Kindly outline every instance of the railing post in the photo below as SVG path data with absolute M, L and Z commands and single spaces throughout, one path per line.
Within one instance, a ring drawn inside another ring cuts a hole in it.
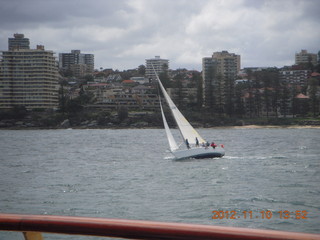
M 44 239 L 41 233 L 39 232 L 23 232 L 23 233 L 25 240 L 44 240 Z

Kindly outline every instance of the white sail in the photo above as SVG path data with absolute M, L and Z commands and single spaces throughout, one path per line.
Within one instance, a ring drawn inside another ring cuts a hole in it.
M 172 151 L 177 150 L 179 148 L 170 130 L 165 117 L 162 106 L 160 96 L 159 96 L 161 112 L 163 120 L 164 126 L 168 140 L 171 152 Z
M 158 76 L 159 75 L 156 75 L 162 92 L 168 104 L 181 133 L 183 137 L 184 141 L 188 139 L 189 144 L 196 144 L 196 139 L 197 137 L 199 143 L 203 143 L 206 142 L 190 124 L 178 109 L 164 88 Z

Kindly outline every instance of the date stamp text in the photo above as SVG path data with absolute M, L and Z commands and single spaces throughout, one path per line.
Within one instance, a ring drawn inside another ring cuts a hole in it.
M 277 211 L 275 212 L 267 210 L 259 211 L 238 211 L 234 210 L 228 211 L 219 210 L 216 210 L 212 211 L 212 219 L 276 219 L 274 218 L 281 219 L 301 219 L 299 220 L 308 219 L 308 211 L 304 210 L 300 210 L 292 211 L 287 210 Z

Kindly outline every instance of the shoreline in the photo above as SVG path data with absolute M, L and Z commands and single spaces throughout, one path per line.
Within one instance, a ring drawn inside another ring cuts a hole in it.
M 43 127 L 6 127 L 0 128 L 0 132 L 2 130 L 101 130 L 108 129 L 112 130 L 133 129 L 163 129 L 163 127 L 159 127 L 153 126 L 151 127 L 70 127 L 66 128 L 58 127 L 47 128 Z M 320 129 L 320 125 L 246 125 L 242 126 L 228 126 L 204 127 L 199 127 L 195 129 L 258 129 L 269 128 L 274 129 L 278 128 L 295 129 Z M 176 128 L 171 128 L 174 129 L 178 129 Z
M 230 128 L 248 129 L 252 129 L 267 128 L 294 128 L 292 129 L 298 128 L 296 129 L 303 128 L 320 128 L 320 126 L 318 125 L 247 125 L 243 126 L 234 126 Z

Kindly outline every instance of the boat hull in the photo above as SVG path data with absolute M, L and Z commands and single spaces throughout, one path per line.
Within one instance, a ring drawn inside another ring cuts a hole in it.
M 223 157 L 225 154 L 225 152 L 223 148 L 221 147 L 217 147 L 214 149 L 211 147 L 206 148 L 202 147 L 195 147 L 197 148 L 193 148 L 182 150 L 178 150 L 170 152 L 176 157 L 174 158 L 178 159 L 193 158 L 197 159 L 212 158 Z

